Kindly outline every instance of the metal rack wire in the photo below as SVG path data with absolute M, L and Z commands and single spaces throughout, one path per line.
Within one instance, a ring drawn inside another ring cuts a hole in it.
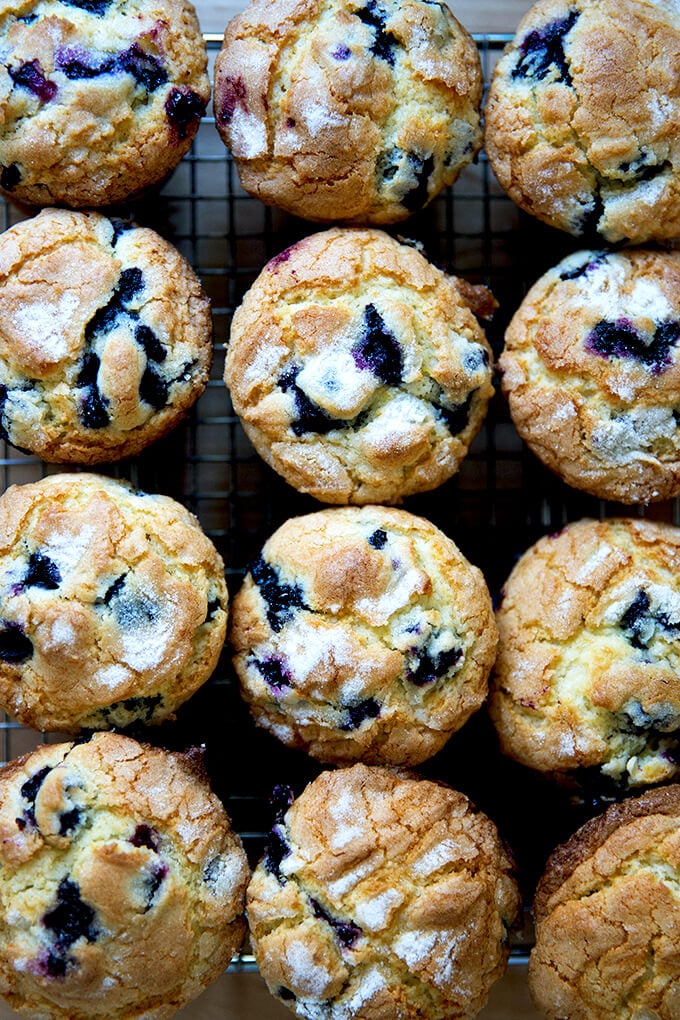
M 233 413 L 221 376 L 232 313 L 268 258 L 315 228 L 248 197 L 240 187 L 236 171 L 209 115 L 204 118 L 192 149 L 157 197 L 126 210 L 140 223 L 153 227 L 177 246 L 196 270 L 212 302 L 215 337 L 214 363 L 209 387 L 184 425 L 141 457 L 104 469 L 144 489 L 174 496 L 195 513 L 225 559 L 229 586 L 235 591 L 246 567 L 268 536 L 286 517 L 320 508 L 316 502 L 293 491 L 258 459 Z M 406 508 L 430 519 L 455 540 L 467 557 L 483 570 L 493 594 L 497 594 L 517 555 L 540 536 L 580 517 L 632 512 L 567 489 L 524 448 L 509 419 L 502 398 L 497 394 L 483 428 L 457 476 L 436 492 L 407 500 Z M 580 242 L 530 221 L 503 195 L 483 154 L 429 208 L 392 232 L 420 241 L 429 257 L 444 269 L 490 287 L 501 306 L 487 332 L 496 353 L 500 352 L 504 329 L 530 283 Z M 320 769 L 298 753 L 283 749 L 268 735 L 256 732 L 239 699 L 226 654 L 212 679 L 180 712 L 175 723 L 148 732 L 144 738 L 170 747 L 204 743 L 212 783 L 225 802 L 253 860 L 258 857 L 269 822 L 268 793 L 275 782 L 287 781 L 297 790 Z M 547 851 L 582 819 L 566 797 L 507 761 L 501 764 L 487 721 L 480 712 L 422 771 L 448 782 L 467 793 L 498 822 L 515 853 L 528 886 Z M 53 469 L 4 445 L 0 465 L 2 487 L 34 480 Z M 6 717 L 0 723 L 2 758 L 7 761 L 58 735 L 34 734 Z M 486 79 L 509 36 L 476 36 Z M 0 226 L 5 229 L 24 215 L 3 201 L 0 211 Z M 654 516 L 678 523 L 678 506 L 674 503 L 654 507 Z M 207 36 L 208 51 L 213 57 L 221 39 Z M 244 955 L 235 965 L 246 968 L 252 961 Z M 540 833 L 534 825 L 537 814 L 542 819 Z

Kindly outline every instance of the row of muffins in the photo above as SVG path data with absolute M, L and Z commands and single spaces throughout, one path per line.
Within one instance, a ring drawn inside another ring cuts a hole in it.
M 432 757 L 486 700 L 490 673 L 496 667 L 489 708 L 506 753 L 545 774 L 568 774 L 595 767 L 624 789 L 673 779 L 680 767 L 680 700 L 674 695 L 680 625 L 680 601 L 676 573 L 680 549 L 680 530 L 669 524 L 624 518 L 578 521 L 536 543 L 520 558 L 504 587 L 495 620 L 485 579 L 439 528 L 407 511 L 377 506 L 333 508 L 289 519 L 268 539 L 229 606 L 222 559 L 193 516 L 172 498 L 141 492 L 102 475 L 53 474 L 38 482 L 12 486 L 0 498 L 0 705 L 13 716 L 38 730 L 71 733 L 167 720 L 214 673 L 227 633 L 241 689 L 256 722 L 285 743 L 323 762 L 417 765 Z
M 476 45 L 445 4 L 411 0 L 336 0 L 326 3 L 254 0 L 228 24 L 215 71 L 215 125 L 234 156 L 244 188 L 264 201 L 311 220 L 329 223 L 394 224 L 426 206 L 477 155 L 482 143 L 481 112 L 483 77 Z M 540 0 L 528 11 L 494 72 L 485 109 L 484 142 L 499 182 L 520 207 L 552 225 L 578 235 L 594 230 L 610 242 L 672 239 L 680 233 L 677 66 L 679 24 L 674 5 L 612 0 Z M 17 201 L 37 205 L 99 207 L 122 202 L 163 181 L 189 148 L 210 97 L 206 53 L 193 6 L 186 0 L 148 0 L 129 11 L 120 0 L 26 0 L 5 13 L 0 31 L 3 60 L 3 127 L 0 133 L 0 187 Z
M 418 249 L 371 228 L 335 228 L 308 236 L 274 257 L 262 270 L 233 317 L 224 376 L 236 411 L 259 454 L 296 488 L 328 503 L 397 503 L 407 496 L 435 488 L 456 473 L 483 421 L 493 390 L 493 356 L 478 318 L 494 313 L 493 295 L 433 266 Z M 49 462 L 100 463 L 134 455 L 175 427 L 206 388 L 212 359 L 210 304 L 195 273 L 172 245 L 150 229 L 97 213 L 49 209 L 8 229 L 0 238 L 0 307 L 4 315 L 0 349 L 0 428 L 5 439 Z M 671 498 L 680 491 L 678 353 L 680 256 L 677 252 L 635 248 L 617 252 L 585 251 L 571 254 L 534 283 L 510 322 L 498 366 L 513 419 L 530 448 L 571 486 L 627 504 Z
M 505 970 L 520 899 L 511 858 L 492 821 L 451 787 L 397 770 L 360 764 L 321 773 L 295 798 L 287 787 L 274 790 L 275 822 L 264 854 L 251 875 L 244 851 L 219 800 L 210 791 L 198 752 L 179 754 L 151 747 L 117 733 L 97 733 L 85 742 L 46 745 L 0 769 L 0 918 L 0 992 L 21 1014 L 55 1020 L 168 1018 L 217 978 L 241 944 L 247 925 L 259 968 L 272 994 L 297 1016 L 383 1020 L 472 1020 Z M 678 854 L 679 786 L 666 786 L 613 806 L 581 828 L 551 855 L 533 901 L 538 934 L 529 961 L 529 983 L 536 1005 L 548 1020 L 572 1017 L 633 1019 L 645 1015 L 671 1020 L 677 1014 Z

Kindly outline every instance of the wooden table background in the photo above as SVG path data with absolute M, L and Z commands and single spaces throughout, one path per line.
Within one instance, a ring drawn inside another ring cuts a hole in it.
M 224 975 L 200 997 L 176 1015 L 176 1020 L 285 1020 L 293 1015 L 271 998 L 257 973 L 230 973 Z M 514 31 L 522 15 L 532 5 L 526 0 L 450 0 L 449 5 L 460 22 L 471 32 L 509 33 Z M 479 1020 L 538 1020 L 538 1015 L 531 1005 L 526 985 L 526 967 L 521 964 L 513 964 L 504 979 L 493 989 L 489 1003 L 479 1016 Z M 194 0 L 203 32 L 221 34 L 230 18 L 245 6 L 245 0 Z M 0 1003 L 0 1020 L 15 1020 L 19 1015 Z

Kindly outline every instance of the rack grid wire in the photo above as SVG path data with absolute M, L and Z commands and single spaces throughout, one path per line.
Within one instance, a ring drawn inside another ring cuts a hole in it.
M 319 503 L 292 490 L 259 459 L 242 431 L 222 379 L 231 315 L 268 259 L 319 227 L 265 206 L 241 190 L 236 169 L 217 132 L 209 108 L 191 150 L 158 195 L 120 211 L 172 241 L 196 270 L 213 305 L 214 361 L 208 388 L 184 424 L 139 457 L 97 469 L 130 480 L 136 487 L 173 496 L 194 512 L 224 557 L 231 593 L 268 536 L 288 517 L 322 508 Z M 566 488 L 524 447 L 510 421 L 503 398 L 497 392 L 485 422 L 457 476 L 434 492 L 407 499 L 404 508 L 428 518 L 454 539 L 466 556 L 483 570 L 493 596 L 497 596 L 517 556 L 542 535 L 578 518 L 636 514 L 679 523 L 678 501 L 646 507 L 623 508 Z M 484 154 L 423 212 L 389 231 L 421 244 L 428 257 L 443 269 L 489 287 L 500 305 L 486 331 L 496 356 L 501 352 L 505 327 L 531 283 L 566 254 L 584 245 L 524 216 L 502 192 Z M 252 864 L 259 858 L 271 820 L 268 798 L 274 784 L 286 781 L 297 792 L 322 769 L 301 753 L 287 750 L 255 728 L 242 704 L 226 651 L 213 677 L 179 712 L 175 722 L 133 734 L 149 742 L 175 748 L 204 744 L 209 775 L 242 837 Z M 419 772 L 460 788 L 496 821 L 517 858 L 521 882 L 529 893 L 548 852 L 600 805 L 575 798 L 500 756 L 487 718 L 481 711 Z M 0 463 L 2 492 L 11 484 L 29 482 L 65 467 L 49 466 L 2 443 Z M 0 721 L 2 759 L 9 761 L 41 743 L 64 739 L 61 734 L 38 734 L 5 717 Z M 475 35 L 486 82 L 509 35 Z M 5 229 L 27 215 L 1 199 L 0 226 Z M 513 957 L 524 960 L 531 933 L 528 926 L 514 937 Z M 205 36 L 212 64 L 222 37 Z M 231 966 L 248 969 L 253 959 L 244 952 Z

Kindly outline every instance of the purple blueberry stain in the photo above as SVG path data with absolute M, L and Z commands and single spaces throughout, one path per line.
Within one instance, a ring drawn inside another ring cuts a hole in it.
M 219 97 L 219 119 L 222 124 L 229 125 L 237 109 L 242 109 L 247 114 L 248 110 L 247 99 L 247 88 L 243 77 L 229 75 L 224 78 Z
M 601 265 L 607 261 L 607 253 L 600 253 L 594 258 L 590 257 L 585 261 L 572 268 L 563 270 L 560 274 L 559 279 L 563 281 L 573 280 L 587 276 L 594 271 Z
M 148 363 L 144 370 L 139 386 L 139 394 L 142 401 L 148 404 L 156 410 L 159 410 L 167 404 L 169 396 L 169 385 L 167 380 L 152 364 Z
M 402 382 L 404 369 L 402 348 L 394 335 L 389 329 L 380 313 L 371 302 L 365 307 L 362 318 L 362 336 L 352 349 L 353 358 L 359 369 L 369 371 L 387 385 L 397 386 Z
M 159 835 L 156 829 L 145 823 L 137 825 L 129 841 L 133 846 L 147 848 L 157 853 L 159 849 Z
M 85 50 L 74 48 L 65 49 L 57 53 L 55 65 L 69 80 L 91 79 L 110 74 L 129 73 L 139 86 L 145 89 L 147 93 L 152 94 L 168 81 L 168 74 L 161 61 L 152 54 L 147 53 L 138 43 L 133 43 L 129 48 L 114 55 L 93 54 Z
M 12 621 L 5 621 L 0 624 L 0 660 L 12 665 L 19 665 L 32 657 L 34 649 L 32 643 L 25 633 L 21 625 Z
M 169 872 L 167 864 L 163 863 L 159 863 L 154 865 L 145 881 L 145 894 L 146 900 L 144 910 L 145 914 L 153 907 L 159 891 Z
M 98 384 L 98 375 L 101 362 L 99 356 L 92 351 L 86 351 L 82 357 L 79 371 L 76 381 L 76 387 L 82 391 L 78 396 L 78 412 L 80 421 L 86 428 L 94 430 L 104 428 L 110 424 L 109 401 L 102 393 Z
M 61 3 L 79 9 L 96 16 L 101 17 L 106 13 L 112 4 L 114 0 L 60 0 Z
M 23 831 L 27 827 L 34 829 L 37 827 L 35 812 L 35 806 L 38 793 L 43 783 L 47 776 L 52 770 L 52 766 L 44 766 L 23 783 L 20 789 L 20 796 L 27 802 L 21 817 L 16 819 L 16 823 L 19 829 Z
M 8 71 L 14 85 L 25 89 L 40 99 L 43 103 L 51 101 L 55 96 L 58 90 L 57 84 L 47 79 L 38 59 L 22 63 L 16 68 L 9 66 Z
M 351 49 L 345 44 L 342 43 L 337 45 L 331 53 L 332 58 L 338 61 L 347 61 L 351 56 Z
M 289 673 L 281 659 L 273 656 L 265 659 L 253 659 L 249 661 L 258 671 L 274 694 L 279 695 L 292 687 L 292 682 Z
M 80 808 L 74 807 L 74 808 L 60 814 L 59 819 L 59 835 L 64 837 L 72 834 L 76 830 L 83 820 L 83 813 Z
M 585 339 L 584 343 L 587 350 L 596 355 L 607 358 L 623 358 L 637 360 L 655 375 L 660 374 L 673 363 L 671 353 L 680 338 L 680 323 L 673 321 L 667 321 L 657 324 L 653 335 L 640 332 L 629 319 L 622 317 L 614 322 L 606 320 L 599 321 Z
M 204 100 L 194 91 L 188 88 L 173 87 L 170 92 L 165 102 L 165 111 L 176 141 L 183 141 L 192 134 L 196 125 L 204 114 L 206 105 Z
M 344 921 L 334 917 L 330 911 L 323 907 L 317 899 L 310 897 L 309 902 L 315 917 L 323 920 L 332 928 L 339 942 L 346 948 L 351 949 L 363 933 L 361 928 L 352 921 Z
M 619 624 L 630 644 L 638 650 L 644 650 L 648 648 L 658 630 L 673 636 L 680 634 L 680 621 L 674 622 L 667 613 L 659 609 L 652 609 L 650 595 L 643 589 L 639 589 L 634 599 L 621 616 Z
M 525 79 L 542 80 L 546 78 L 554 67 L 557 80 L 571 85 L 571 76 L 564 50 L 564 41 L 578 20 L 579 12 L 572 9 L 566 18 L 556 20 L 542 28 L 533 30 L 526 35 L 519 46 L 519 59 L 511 74 L 512 79 Z

